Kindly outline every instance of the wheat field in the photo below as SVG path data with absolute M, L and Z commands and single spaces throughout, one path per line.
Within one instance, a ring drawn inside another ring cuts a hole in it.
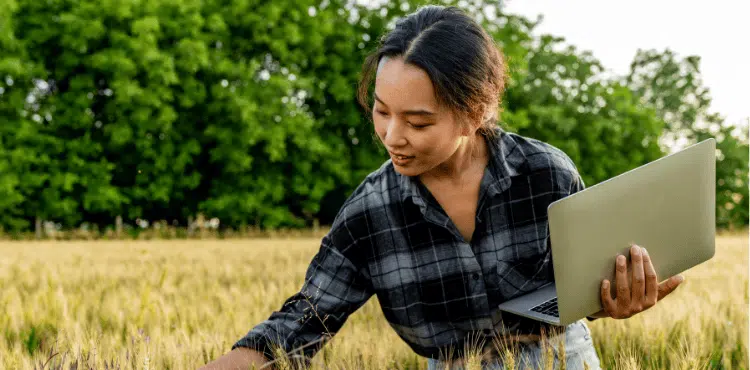
M 228 351 L 233 343 L 280 306 L 301 285 L 306 267 L 317 250 L 319 239 L 308 238 L 274 239 L 201 240 L 0 242 L 0 331 L 0 369 L 194 369 Z M 715 258 L 685 273 L 686 282 L 654 308 L 627 320 L 604 319 L 589 323 L 604 368 L 613 369 L 748 369 L 748 232 L 717 236 L 717 252 Z M 414 354 L 385 322 L 375 297 L 351 316 L 337 336 L 313 359 L 314 369 L 426 369 L 426 360 Z

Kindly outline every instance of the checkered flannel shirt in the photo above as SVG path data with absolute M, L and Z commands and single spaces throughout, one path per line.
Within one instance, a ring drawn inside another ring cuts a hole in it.
M 308 360 L 339 330 L 350 315 L 376 294 L 386 319 L 396 332 L 418 355 L 435 358 L 445 355 L 449 346 L 453 348 L 454 357 L 463 355 L 464 342 L 471 335 L 538 334 L 547 324 L 498 311 L 497 305 L 537 288 L 553 280 L 547 213 L 548 204 L 585 188 L 571 158 L 562 151 L 541 141 L 506 132 L 498 128 L 496 138 L 488 139 L 490 159 L 481 181 L 475 230 L 470 243 L 466 241 L 438 203 L 420 182 L 396 172 L 390 160 L 365 178 L 342 207 L 307 270 L 303 286 L 266 320 L 254 327 L 231 348 L 247 347 L 262 351 L 270 360 L 275 358 L 274 347 Z

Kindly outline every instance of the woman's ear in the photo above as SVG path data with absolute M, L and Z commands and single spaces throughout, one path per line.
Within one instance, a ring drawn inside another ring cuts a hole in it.
M 460 125 L 461 129 L 460 132 L 461 136 L 465 136 L 469 137 L 473 136 L 473 135 L 478 128 L 479 126 L 476 125 L 476 123 L 471 121 L 467 119 L 465 119 L 461 121 Z
M 489 120 L 493 119 L 493 117 L 496 117 L 498 108 L 497 106 L 490 107 L 490 106 L 485 105 L 484 108 L 484 112 L 482 120 L 482 124 L 483 124 Z
M 483 122 L 477 122 L 471 119 L 470 115 L 466 113 L 460 113 L 453 113 L 454 121 L 458 124 L 460 128 L 460 136 L 465 136 L 472 137 L 478 129 L 482 126 Z
M 460 123 L 460 129 L 461 127 L 460 134 L 462 136 L 469 136 L 470 134 L 470 125 L 466 122 L 464 121 Z
M 467 121 L 461 125 L 461 136 L 464 136 L 472 139 L 479 129 L 481 129 L 482 125 L 480 122 L 471 121 Z

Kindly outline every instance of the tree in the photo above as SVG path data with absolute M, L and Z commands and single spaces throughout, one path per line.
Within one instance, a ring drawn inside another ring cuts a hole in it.
M 17 10 L 17 4 L 12 0 L 0 0 L 0 8 L 7 9 L 0 14 L 0 122 L 0 186 L 0 228 L 11 229 L 18 229 L 28 227 L 28 222 L 22 218 L 23 212 L 20 206 L 24 199 L 21 190 L 20 172 L 14 166 L 15 161 L 12 157 L 22 155 L 22 151 L 15 151 L 10 144 L 10 135 L 16 135 L 16 130 L 22 120 L 21 111 L 18 107 L 23 106 L 25 97 L 25 86 L 20 86 L 15 81 L 22 81 L 32 73 L 30 65 L 23 63 L 27 56 L 20 40 L 14 37 L 14 31 L 13 16 Z
M 364 177 L 388 159 L 373 132 L 372 124 L 357 105 L 355 90 L 365 55 L 375 50 L 379 37 L 393 27 L 395 20 L 429 2 L 420 0 L 389 2 L 371 8 L 347 0 L 254 2 L 245 0 L 55 1 L 0 0 L 4 12 L 0 16 L 0 118 L 8 122 L 0 127 L 0 227 L 23 230 L 38 216 L 72 228 L 82 222 L 111 225 L 115 218 L 184 221 L 197 213 L 220 218 L 222 226 L 235 227 L 246 224 L 269 228 L 308 225 L 316 218 L 329 223 L 343 202 Z M 690 112 L 676 118 L 660 113 L 673 102 L 642 104 L 645 94 L 631 83 L 604 78 L 601 65 L 593 56 L 565 45 L 563 39 L 548 35 L 532 36 L 538 22 L 503 12 L 499 2 L 483 0 L 461 1 L 445 0 L 443 5 L 459 5 L 483 24 L 501 48 L 509 66 L 508 88 L 501 100 L 501 124 L 510 131 L 548 142 L 563 150 L 572 158 L 589 186 L 663 155 L 657 141 L 664 128 L 684 127 L 674 122 L 689 121 Z M 742 153 L 725 151 L 728 162 L 742 164 Z M 738 187 L 726 196 L 735 200 Z
M 662 52 L 654 50 L 639 50 L 631 64 L 630 72 L 625 81 L 641 103 L 653 108 L 658 116 L 667 124 L 667 133 L 663 139 L 664 146 L 671 145 L 681 139 L 690 144 L 713 137 L 717 142 L 717 162 L 716 169 L 717 187 L 716 202 L 717 206 L 716 215 L 718 228 L 748 226 L 748 138 L 747 125 L 736 127 L 727 124 L 720 114 L 710 112 L 710 90 L 703 84 L 700 71 L 700 57 L 691 55 L 681 59 L 673 50 L 666 49 Z
M 504 117 L 510 127 L 521 134 L 547 142 L 565 151 L 577 165 L 585 183 L 590 186 L 660 157 L 662 153 L 658 145 L 658 139 L 662 132 L 664 125 L 654 114 L 652 109 L 641 107 L 631 92 L 619 82 L 602 78 L 603 67 L 589 52 L 580 53 L 573 47 L 562 44 L 564 39 L 544 34 L 528 52 L 528 69 L 518 76 L 518 82 L 506 91 L 505 101 L 508 106 Z

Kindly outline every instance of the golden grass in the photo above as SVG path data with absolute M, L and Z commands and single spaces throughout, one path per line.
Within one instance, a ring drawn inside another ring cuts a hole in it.
M 223 354 L 254 325 L 263 320 L 300 286 L 307 266 L 318 247 L 319 239 L 260 239 L 256 240 L 230 240 L 18 242 L 0 242 L 0 369 L 40 369 L 52 354 L 57 353 L 43 368 L 68 369 L 76 361 L 93 368 L 146 369 L 184 369 L 195 368 Z M 747 368 L 748 302 L 748 238 L 746 233 L 720 236 L 717 240 L 717 253 L 714 259 L 685 273 L 686 281 L 676 292 L 652 309 L 628 320 L 601 319 L 589 324 L 604 367 L 612 369 L 724 369 Z M 425 369 L 426 360 L 414 354 L 383 319 L 377 300 L 373 298 L 351 317 L 340 333 L 315 358 L 313 367 L 332 369 Z

